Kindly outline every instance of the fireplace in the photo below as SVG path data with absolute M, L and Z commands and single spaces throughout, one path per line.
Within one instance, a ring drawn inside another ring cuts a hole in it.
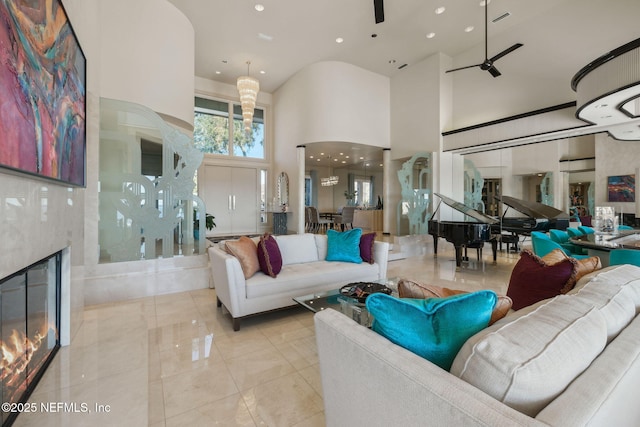
M 17 410 L 1 411 L 3 426 L 12 425 L 19 412 L 20 404 L 26 402 L 60 345 L 59 331 L 60 327 L 61 251 L 18 271 L 0 281 L 0 375 L 3 410 L 8 403 Z

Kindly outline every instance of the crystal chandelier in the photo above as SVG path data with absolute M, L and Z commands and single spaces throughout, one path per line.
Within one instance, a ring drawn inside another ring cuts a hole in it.
M 339 176 L 332 175 L 327 177 L 323 177 L 320 179 L 321 185 L 322 186 L 332 186 L 338 184 L 339 180 Z M 331 156 L 329 154 L 328 158 L 329 160 L 329 165 L 331 160 Z
M 321 178 L 321 185 L 324 186 L 331 186 L 336 185 L 339 181 L 339 177 L 337 176 L 328 176 L 330 177 L 325 177 Z
M 246 133 L 251 133 L 251 127 L 253 120 L 254 111 L 256 104 L 257 95 L 259 91 L 259 80 L 249 76 L 249 71 L 250 61 L 247 61 L 247 75 L 238 77 L 237 80 L 237 87 L 240 97 L 243 119 L 244 128 Z

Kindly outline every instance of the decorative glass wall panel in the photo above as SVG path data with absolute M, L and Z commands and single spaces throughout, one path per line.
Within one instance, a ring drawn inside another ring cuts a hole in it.
M 485 213 L 485 205 L 482 199 L 482 192 L 484 185 L 484 180 L 473 162 L 468 159 L 464 159 L 464 204 L 480 212 Z
M 409 160 L 404 163 L 401 169 L 397 172 L 402 191 L 402 199 L 399 204 L 397 213 L 398 223 L 397 230 L 401 229 L 400 222 L 402 217 L 407 217 L 409 221 L 409 234 L 427 234 L 429 214 L 432 209 L 432 165 L 431 154 L 427 153 L 417 153 Z
M 100 262 L 112 262 L 171 257 L 177 255 L 204 254 L 205 222 L 197 219 L 205 217 L 205 204 L 194 195 L 195 173 L 203 158 L 203 153 L 195 148 L 192 138 L 166 123 L 158 114 L 143 106 L 123 101 L 101 98 L 99 198 L 100 212 L 99 228 Z

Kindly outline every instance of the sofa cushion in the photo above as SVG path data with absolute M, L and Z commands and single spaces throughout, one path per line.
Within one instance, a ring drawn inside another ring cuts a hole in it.
M 408 279 L 401 279 L 398 283 L 398 294 L 400 298 L 412 298 L 416 299 L 437 298 L 442 298 L 464 293 L 468 293 L 468 291 L 459 290 L 455 290 L 430 284 L 424 284 Z M 492 313 L 489 323 L 491 325 L 506 315 L 512 307 L 512 302 L 510 298 L 506 296 L 499 296 Z
M 255 242 L 251 239 L 243 235 L 239 240 L 227 240 L 225 245 L 227 252 L 234 256 L 239 260 L 245 279 L 252 277 L 256 272 L 260 270 L 260 267 L 257 254 L 257 248 Z
M 366 301 L 366 307 L 374 318 L 372 329 L 391 341 L 428 360 L 446 370 L 450 368 L 452 361 L 466 340 L 487 326 L 498 296 L 493 291 L 486 290 L 477 292 L 456 295 L 446 298 L 416 299 L 402 299 L 379 293 L 370 295 Z
M 331 229 L 327 231 L 328 243 L 326 261 L 339 261 L 357 263 L 362 263 L 362 259 L 360 255 L 360 248 L 359 244 L 362 233 L 362 229 L 357 228 L 343 232 L 339 232 Z
M 577 299 L 572 295 L 560 295 L 539 305 L 535 310 L 508 323 L 498 323 L 470 338 L 464 345 L 456 357 L 451 368 L 451 373 L 480 389 L 514 409 L 533 417 L 568 386 L 579 374 L 583 372 L 605 347 L 607 339 L 607 328 L 601 312 L 591 304 Z
M 257 253 L 260 269 L 264 273 L 274 278 L 276 278 L 282 267 L 282 257 L 277 242 L 273 236 L 267 233 L 266 233 L 261 237 L 257 247 Z
M 283 266 L 286 265 L 310 262 L 318 261 L 318 251 L 316 245 L 316 240 L 313 234 L 309 233 L 303 234 L 285 235 L 275 236 L 275 237 L 282 256 Z
M 554 264 L 548 264 L 541 258 L 537 256 L 530 251 L 525 249 L 521 253 L 520 259 L 513 268 L 508 288 L 507 295 L 513 300 L 513 309 L 517 310 L 540 301 L 569 291 L 575 284 L 575 265 L 576 261 L 571 257 Z
M 314 262 L 284 265 L 276 280 L 264 274 L 257 274 L 246 281 L 246 294 L 248 299 L 261 298 L 270 298 L 288 294 L 288 300 L 294 305 L 291 296 L 300 296 L 315 292 L 326 290 L 336 289 L 350 282 L 379 280 L 379 265 L 364 263 L 358 264 L 343 262 L 337 262 L 318 261 Z
M 360 251 L 360 255 L 363 261 L 372 264 L 374 263 L 373 251 L 376 235 L 375 231 L 370 233 L 365 233 L 361 235 L 359 246 Z

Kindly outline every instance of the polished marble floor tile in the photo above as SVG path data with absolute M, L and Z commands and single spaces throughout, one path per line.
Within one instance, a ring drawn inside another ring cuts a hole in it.
M 234 333 L 228 312 L 216 306 L 215 289 L 193 291 L 88 307 L 85 311 L 84 321 L 70 346 L 61 348 L 31 397 L 30 402 L 48 405 L 54 402 L 86 404 L 91 411 L 77 412 L 70 411 L 23 413 L 16 419 L 15 426 L 206 426 L 213 425 L 236 426 L 324 426 L 321 385 L 312 313 L 299 307 L 244 319 L 240 331 Z M 470 260 L 456 268 L 452 245 L 442 242 L 437 257 L 433 253 L 392 261 L 388 264 L 388 277 L 404 277 L 448 287 L 467 290 L 492 289 L 501 294 L 506 292 L 511 271 L 518 259 L 519 254 L 500 252 L 497 263 L 493 263 L 489 246 L 485 249 L 481 260 L 477 260 L 475 251 L 469 251 Z M 109 411 L 96 411 L 96 405 L 108 405 Z

